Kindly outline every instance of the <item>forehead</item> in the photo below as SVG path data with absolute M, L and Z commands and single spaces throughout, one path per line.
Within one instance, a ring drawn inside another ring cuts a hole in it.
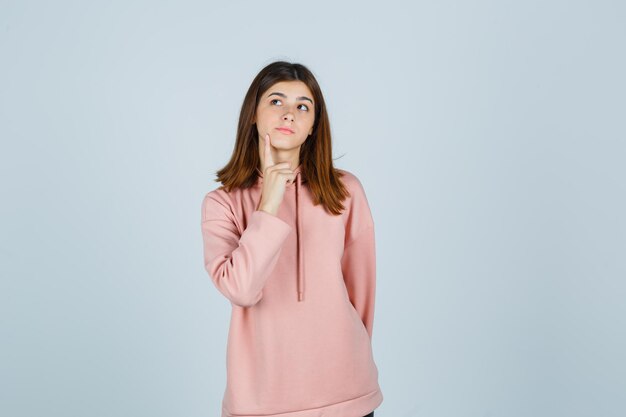
M 286 94 L 289 98 L 293 98 L 302 96 L 306 96 L 313 99 L 313 94 L 305 83 L 301 81 L 284 81 L 278 82 L 274 84 L 265 92 L 265 96 L 267 96 L 273 92 L 280 92 Z

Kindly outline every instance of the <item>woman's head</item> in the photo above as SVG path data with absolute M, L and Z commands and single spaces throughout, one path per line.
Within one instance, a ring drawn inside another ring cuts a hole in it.
M 315 103 L 318 101 L 313 99 L 313 95 L 307 85 L 303 81 L 297 80 L 293 81 L 279 81 L 263 92 L 256 106 L 255 116 L 253 120 L 259 137 L 260 147 L 264 148 L 266 135 L 270 135 L 272 147 L 281 155 L 279 159 L 286 162 L 299 161 L 299 151 L 301 146 L 312 133 L 315 120 Z M 285 131 L 281 128 L 288 129 L 292 132 Z
M 256 169 L 260 167 L 260 144 L 264 139 L 266 133 L 270 133 L 272 145 L 280 152 L 297 151 L 303 174 L 314 196 L 315 204 L 323 203 L 332 214 L 338 214 L 343 208 L 341 202 L 347 195 L 347 191 L 339 179 L 341 175 L 332 165 L 332 147 L 329 120 L 321 88 L 311 71 L 302 64 L 277 61 L 268 65 L 259 72 L 253 80 L 244 98 L 240 113 L 234 150 L 230 160 L 226 166 L 217 172 L 218 180 L 227 191 L 237 187 L 246 188 L 255 184 L 257 179 Z M 294 130 L 294 135 L 286 135 L 275 129 L 285 125 Z

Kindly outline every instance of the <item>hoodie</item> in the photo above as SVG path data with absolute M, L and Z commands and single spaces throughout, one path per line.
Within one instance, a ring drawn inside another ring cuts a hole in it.
M 320 205 L 313 205 L 312 196 L 299 164 L 295 171 L 296 181 L 287 184 L 277 216 L 258 209 L 264 174 L 259 170 L 256 184 L 248 189 L 238 188 L 228 193 L 221 187 L 206 194 L 201 205 L 201 227 L 203 239 L 205 268 L 218 291 L 231 302 L 231 311 L 226 360 L 227 377 L 221 412 L 221 417 L 361 417 L 375 410 L 383 401 L 371 344 L 373 328 L 376 281 L 376 267 L 374 223 L 362 184 L 354 174 L 344 170 L 339 171 L 350 195 L 343 203 L 346 208 L 340 216 L 331 215 Z

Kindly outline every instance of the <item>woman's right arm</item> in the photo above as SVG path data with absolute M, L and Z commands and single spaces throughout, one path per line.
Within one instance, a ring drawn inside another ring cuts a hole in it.
M 283 243 L 291 231 L 291 226 L 279 218 L 265 211 L 259 210 L 252 212 L 245 230 L 239 233 L 234 216 L 227 203 L 214 192 L 210 192 L 203 198 L 201 225 L 204 249 L 204 262 L 205 268 L 218 290 L 234 304 L 243 307 L 254 306 L 262 297 L 262 290 L 279 257 Z

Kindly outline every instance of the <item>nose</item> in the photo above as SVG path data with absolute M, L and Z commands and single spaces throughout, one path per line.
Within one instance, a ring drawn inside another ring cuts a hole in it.
M 283 120 L 294 121 L 294 116 L 292 112 L 290 111 L 283 116 Z

